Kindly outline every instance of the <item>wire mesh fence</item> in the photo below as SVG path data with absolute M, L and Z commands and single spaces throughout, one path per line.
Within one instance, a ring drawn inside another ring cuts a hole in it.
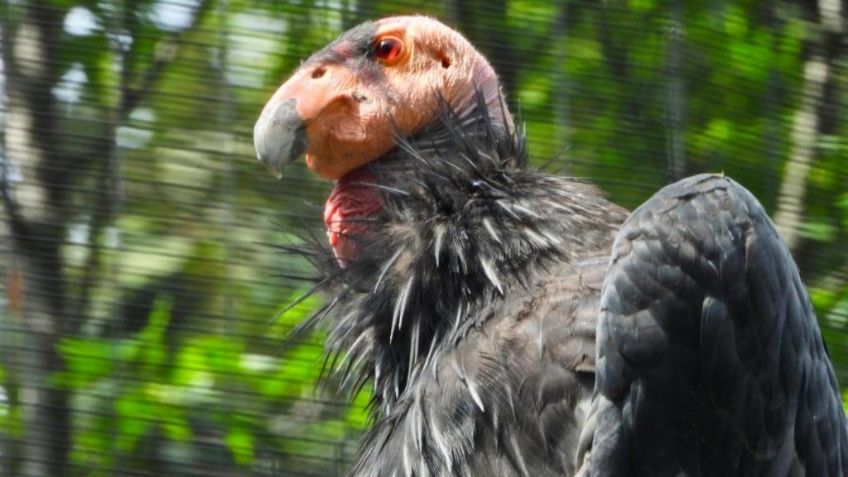
M 365 18 L 412 12 L 434 15 L 461 30 L 490 60 L 499 74 L 512 107 L 526 124 L 532 165 L 594 180 L 617 202 L 631 208 L 675 178 L 706 171 L 723 171 L 751 189 L 770 211 L 803 271 L 842 385 L 848 384 L 848 149 L 846 123 L 846 21 L 840 2 L 722 2 L 666 0 L 526 2 L 520 0 L 420 2 L 190 0 L 5 1 L 2 28 L 2 187 L 4 206 L 0 237 L 5 292 L 0 299 L 0 470 L 9 476 L 238 475 L 342 475 L 367 424 L 368 389 L 352 397 L 339 392 L 331 372 L 322 381 L 323 334 L 287 339 L 289 331 L 319 305 L 314 297 L 285 310 L 314 284 L 310 265 L 275 248 L 323 233 L 322 205 L 331 186 L 298 164 L 277 182 L 254 159 L 251 129 L 265 101 L 302 59 Z

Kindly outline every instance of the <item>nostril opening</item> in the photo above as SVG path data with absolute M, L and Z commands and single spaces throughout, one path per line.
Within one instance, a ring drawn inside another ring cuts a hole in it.
M 312 79 L 318 79 L 324 76 L 326 72 L 326 68 L 320 67 L 314 70 L 311 76 Z
M 445 55 L 441 55 L 440 60 L 442 68 L 446 69 L 450 67 L 451 65 L 451 59 Z

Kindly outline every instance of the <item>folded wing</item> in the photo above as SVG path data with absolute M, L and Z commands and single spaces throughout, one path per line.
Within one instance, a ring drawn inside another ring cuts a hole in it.
M 759 203 L 749 192 L 725 176 L 698 175 L 664 188 L 631 215 L 617 236 L 602 294 L 598 333 L 598 366 L 592 417 L 582 436 L 583 475 L 602 476 L 726 475 L 747 476 L 848 476 L 848 442 L 845 418 L 834 373 L 809 298 L 792 257 Z

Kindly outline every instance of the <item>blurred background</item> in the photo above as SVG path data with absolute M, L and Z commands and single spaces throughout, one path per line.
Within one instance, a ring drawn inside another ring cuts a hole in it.
M 297 164 L 278 182 L 255 160 L 250 134 L 263 103 L 302 59 L 363 19 L 410 12 L 431 14 L 458 28 L 487 55 L 500 75 L 512 106 L 526 122 L 534 165 L 594 180 L 617 202 L 632 208 L 673 179 L 704 171 L 723 171 L 750 189 L 769 210 L 802 270 L 844 390 L 848 382 L 848 41 L 845 5 L 839 0 L 782 1 L 676 0 L 578 0 L 543 3 L 529 0 L 447 0 L 440 2 L 329 0 L 252 1 L 244 0 L 5 0 L 2 15 L 2 219 L 0 229 L 0 453 L 0 476 L 336 476 L 342 473 L 366 424 L 367 390 L 357 396 L 338 396 L 332 377 L 321 384 L 322 334 L 286 341 L 286 334 L 318 304 L 313 298 L 280 313 L 311 286 L 311 269 L 301 260 L 274 249 L 309 234 L 323 235 L 320 210 L 330 187 Z

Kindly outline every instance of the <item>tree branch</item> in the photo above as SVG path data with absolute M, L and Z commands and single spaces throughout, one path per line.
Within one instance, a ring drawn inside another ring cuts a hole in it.
M 183 43 L 184 38 L 197 28 L 212 4 L 212 0 L 203 0 L 195 10 L 191 23 L 185 28 L 173 34 L 157 46 L 156 58 L 143 74 L 139 81 L 139 85 L 133 88 L 128 84 L 122 89 L 119 109 L 120 117 L 124 118 L 141 102 L 149 95 L 153 88 L 176 56 Z
M 115 138 L 117 129 L 139 103 L 146 99 L 164 73 L 176 57 L 185 37 L 197 28 L 212 4 L 212 0 L 204 0 L 195 10 L 191 23 L 184 29 L 171 35 L 158 49 L 157 56 L 138 81 L 139 86 L 132 88 L 133 79 L 131 73 L 131 52 L 122 49 L 120 89 L 120 100 L 108 130 L 104 136 L 105 141 L 96 141 L 92 146 L 91 157 L 102 157 L 105 164 L 97 178 L 94 199 L 93 214 L 89 224 L 88 253 L 83 269 L 83 276 L 79 284 L 76 305 L 77 316 L 84 316 L 91 300 L 91 289 L 99 281 L 102 250 L 102 233 L 113 221 L 118 203 L 118 188 L 119 176 Z M 125 12 L 125 27 L 134 38 L 137 33 L 137 23 L 130 9 Z

